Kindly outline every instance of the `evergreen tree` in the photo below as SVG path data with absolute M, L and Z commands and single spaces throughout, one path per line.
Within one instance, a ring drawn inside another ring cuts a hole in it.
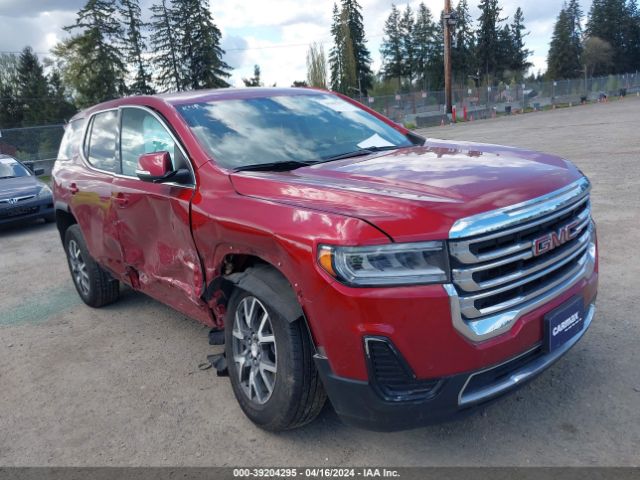
M 623 73 L 634 67 L 630 63 L 625 39 L 626 30 L 623 26 L 628 25 L 627 12 L 627 5 L 625 0 L 593 0 L 589 15 L 587 26 L 587 35 L 590 37 L 596 37 L 608 43 L 613 48 L 613 63 L 608 68 L 600 65 L 594 73 L 597 75 L 601 74 L 616 73 Z
M 413 12 L 409 4 L 408 3 L 398 23 L 400 32 L 402 57 L 403 57 L 402 66 L 402 75 L 408 78 L 409 89 L 411 87 L 413 82 L 416 65 L 415 38 L 414 34 L 415 26 L 415 20 Z
M 354 48 L 350 30 L 348 23 L 348 12 L 344 10 L 340 11 L 335 3 L 334 5 L 333 12 L 333 23 L 331 28 L 331 32 L 334 42 L 329 58 L 331 74 L 331 89 L 346 94 L 351 94 L 355 91 L 358 90 L 356 86 L 358 81 L 357 74 L 357 66 Z
M 479 68 L 482 73 L 488 77 L 496 77 L 500 66 L 500 41 L 501 23 L 504 21 L 500 17 L 502 9 L 499 7 L 498 0 L 481 0 L 478 7 L 481 13 L 478 22 L 476 53 Z M 504 30 L 501 35 L 504 37 Z
M 47 123 L 64 123 L 72 117 L 76 111 L 75 107 L 70 101 L 60 72 L 55 70 L 47 77 L 48 85 L 48 107 L 46 110 Z
M 46 123 L 46 112 L 48 91 L 47 88 L 47 82 L 43 72 L 43 67 L 38 58 L 30 47 L 25 47 L 19 57 L 17 69 L 17 99 L 22 109 L 22 122 L 23 126 L 41 125 Z
M 510 79 L 512 75 L 511 64 L 515 56 L 513 37 L 510 25 L 505 25 L 500 28 L 498 32 L 497 49 L 495 57 L 496 59 L 496 67 L 493 76 L 500 81 Z
M 230 86 L 226 80 L 230 75 L 231 67 L 223 61 L 224 51 L 221 47 L 221 32 L 214 22 L 210 12 L 208 0 L 173 0 L 177 25 L 178 41 L 182 58 L 182 76 L 186 89 L 216 88 L 222 88 Z
M 18 101 L 17 86 L 17 76 L 18 56 L 11 54 L 0 54 L 0 128 L 10 128 L 19 126 L 22 120 L 22 108 Z
M 627 72 L 636 71 L 640 68 L 640 11 L 637 0 L 628 0 L 626 7 L 626 19 L 623 27 L 625 32 L 625 42 L 627 47 L 626 52 L 628 65 Z
M 548 67 L 547 76 L 552 80 L 574 78 L 578 76 L 581 64 L 580 53 L 576 48 L 575 40 L 573 36 L 575 32 L 572 25 L 572 18 L 571 14 L 565 6 L 561 10 L 555 23 L 547 59 Z
M 329 54 L 330 76 L 330 88 L 334 91 L 340 91 L 342 72 L 342 49 L 343 43 L 342 34 L 343 30 L 340 25 L 340 14 L 336 3 L 334 3 L 332 16 L 333 20 L 331 28 L 331 33 L 333 40 L 333 45 Z
M 78 12 L 75 24 L 64 28 L 69 32 L 79 31 L 80 32 L 57 46 L 54 51 L 62 68 L 65 82 L 73 87 L 77 95 L 77 103 L 81 106 L 90 105 L 121 96 L 126 93 L 125 78 L 125 65 L 118 46 L 122 41 L 122 29 L 117 19 L 114 2 L 109 0 L 88 0 L 85 6 Z
M 362 90 L 361 94 L 364 95 L 367 91 L 372 86 L 371 55 L 366 45 L 364 26 L 362 13 L 362 9 L 357 0 L 342 0 L 342 14 L 346 16 L 346 20 L 352 44 L 352 48 L 354 57 L 358 88 Z
M 432 14 L 428 7 L 422 2 L 418 8 L 414 30 L 413 42 L 415 51 L 415 70 L 417 78 L 422 88 L 429 89 L 429 70 L 433 57 L 437 55 L 436 48 L 436 26 L 434 22 Z
M 432 90 L 441 90 L 445 88 L 444 69 L 444 11 L 441 12 L 439 17 L 440 21 L 436 23 L 434 40 L 433 51 L 428 68 L 429 74 L 428 84 Z
M 571 31 L 572 42 L 578 50 L 582 47 L 583 34 L 582 21 L 584 14 L 580 4 L 579 0 L 570 0 L 566 8 L 568 14 L 569 28 Z
M 461 83 L 466 82 L 468 75 L 475 74 L 477 70 L 475 51 L 475 45 L 476 41 L 472 18 L 469 9 L 468 0 L 460 0 L 455 10 L 458 22 L 454 34 L 454 44 L 452 48 L 452 64 L 453 76 Z
M 246 87 L 260 87 L 264 85 L 261 82 L 261 70 L 259 65 L 254 65 L 254 75 L 253 77 L 249 79 L 243 78 L 242 80 Z
M 124 22 L 124 50 L 126 54 L 126 61 L 134 68 L 135 74 L 133 82 L 129 86 L 129 91 L 135 94 L 150 94 L 154 93 L 151 84 L 151 76 L 149 72 L 149 66 L 144 56 L 146 50 L 145 41 L 143 30 L 146 26 L 142 21 L 139 0 L 119 0 L 119 8 L 120 14 Z
M 172 7 L 168 5 L 166 0 L 160 0 L 160 3 L 154 4 L 151 8 L 152 15 L 151 20 L 151 44 L 154 55 L 154 64 L 157 74 L 157 83 L 162 87 L 164 91 L 180 91 L 184 89 L 185 82 L 182 75 L 181 59 L 181 55 L 176 32 L 176 23 L 175 21 L 176 13 Z
M 396 78 L 398 82 L 398 88 L 400 91 L 402 78 L 404 71 L 403 42 L 400 24 L 400 13 L 395 4 L 392 4 L 392 9 L 390 14 L 385 23 L 383 32 L 384 36 L 381 47 L 381 52 L 383 59 L 383 73 L 386 78 Z
M 528 35 L 524 23 L 524 15 L 522 10 L 519 6 L 515 13 L 511 26 L 511 53 L 512 55 L 509 67 L 515 75 L 516 80 L 520 81 L 533 64 L 527 60 L 531 56 L 532 52 L 526 48 L 524 39 Z

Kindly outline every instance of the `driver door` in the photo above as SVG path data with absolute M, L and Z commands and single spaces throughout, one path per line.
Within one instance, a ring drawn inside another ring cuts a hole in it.
M 204 321 L 210 321 L 210 312 L 206 304 L 200 300 L 204 279 L 200 260 L 191 234 L 190 219 L 190 203 L 195 191 L 195 180 L 192 167 L 184 151 L 159 116 L 146 108 L 124 107 L 121 111 L 120 146 L 122 174 L 114 179 L 112 188 L 124 261 L 132 286 L 191 317 Z M 174 169 L 187 168 L 192 172 L 192 184 L 153 183 L 141 181 L 135 174 L 141 154 L 169 151 Z

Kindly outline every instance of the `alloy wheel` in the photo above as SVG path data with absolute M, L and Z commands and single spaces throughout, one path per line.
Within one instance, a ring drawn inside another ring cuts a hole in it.
M 68 244 L 68 254 L 73 278 L 76 285 L 84 297 L 88 296 L 90 291 L 89 276 L 87 270 L 87 265 L 82 255 L 81 249 L 75 240 L 70 240 Z
M 275 386 L 277 373 L 277 357 L 276 342 L 270 316 L 266 308 L 256 297 L 248 296 L 241 300 L 235 312 L 232 333 L 232 346 L 233 360 L 240 385 L 245 396 L 252 402 L 262 405 L 268 401 L 272 394 Z

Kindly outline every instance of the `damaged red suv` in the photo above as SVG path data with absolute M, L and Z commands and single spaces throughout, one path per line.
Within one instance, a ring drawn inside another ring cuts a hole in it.
M 571 162 L 553 156 L 501 146 L 426 140 L 348 98 L 312 89 L 234 89 L 134 97 L 108 102 L 79 113 L 68 125 L 53 174 L 56 218 L 76 290 L 87 305 L 98 308 L 118 300 L 120 283 L 144 293 L 211 327 L 210 342 L 225 345 L 225 354 L 214 361 L 220 372 L 227 370 L 235 396 L 246 416 L 265 429 L 279 430 L 300 426 L 314 419 L 328 398 L 345 422 L 372 429 L 387 430 L 416 427 L 472 410 L 535 377 L 568 351 L 585 334 L 594 316 L 598 273 L 595 227 L 591 217 L 589 182 Z

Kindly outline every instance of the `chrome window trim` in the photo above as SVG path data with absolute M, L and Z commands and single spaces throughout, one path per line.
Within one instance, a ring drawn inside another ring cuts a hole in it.
M 537 345 L 525 352 L 501 364 L 471 374 L 467 379 L 458 396 L 458 406 L 464 408 L 479 404 L 487 401 L 498 396 L 527 381 L 532 379 L 552 365 L 578 342 L 584 335 L 590 326 L 594 317 L 596 308 L 595 303 L 591 303 L 586 309 L 583 329 L 566 343 L 554 351 L 545 354 L 535 359 L 511 373 L 497 382 L 486 386 L 465 396 L 465 392 L 471 380 L 476 376 L 492 370 L 526 355 L 539 348 L 540 344 Z
M 118 125 L 117 129 L 118 133 L 117 141 L 116 154 L 120 161 L 121 110 L 128 108 L 135 108 L 143 110 L 149 113 L 156 118 L 167 131 L 178 147 L 186 159 L 193 179 L 193 184 L 181 184 L 174 182 L 165 182 L 161 184 L 179 188 L 185 188 L 195 190 L 197 187 L 197 181 L 194 168 L 190 158 L 186 153 L 186 151 L 161 116 L 160 116 L 152 109 L 148 107 L 139 105 L 124 105 L 92 112 L 86 120 L 84 127 L 82 146 L 80 150 L 80 157 L 84 165 L 91 170 L 114 177 L 138 181 L 144 183 L 142 180 L 134 176 L 130 176 L 97 168 L 90 163 L 86 157 L 85 147 L 87 140 L 87 136 L 92 126 L 94 116 L 98 114 L 114 110 L 118 111 Z
M 457 220 L 449 230 L 449 239 L 457 239 L 487 234 L 522 224 L 555 212 L 559 209 L 571 204 L 576 203 L 579 198 L 587 196 L 591 187 L 590 183 L 585 176 L 567 186 L 543 196 L 517 204 Z
M 518 305 L 511 310 L 504 311 L 476 320 L 465 320 L 462 315 L 460 299 L 456 287 L 452 284 L 442 285 L 449 297 L 452 320 L 454 328 L 465 337 L 473 342 L 483 342 L 509 331 L 515 322 L 524 315 L 550 301 L 583 279 L 591 277 L 594 271 L 596 259 L 595 243 L 590 243 L 584 256 L 579 260 L 577 269 L 568 278 L 564 277 L 560 283 L 556 283 L 549 289 L 532 299 L 528 299 L 527 303 Z

